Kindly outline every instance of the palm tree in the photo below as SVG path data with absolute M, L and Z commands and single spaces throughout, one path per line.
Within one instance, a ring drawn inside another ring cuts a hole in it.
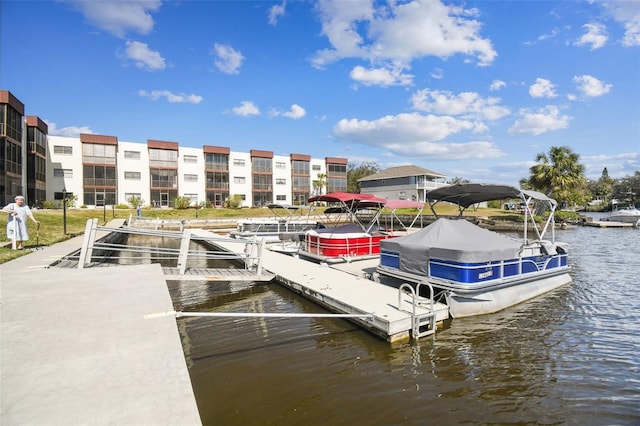
M 327 185 L 327 175 L 324 173 L 318 173 L 317 175 L 317 179 L 313 181 L 314 195 L 321 195 L 323 194 L 323 190 Z
M 571 205 L 582 204 L 587 201 L 589 197 L 586 187 L 586 179 L 584 176 L 585 167 L 579 163 L 579 155 L 573 152 L 570 148 L 564 146 L 562 147 L 551 147 L 548 155 L 544 153 L 539 153 L 536 157 L 537 164 L 530 168 L 531 175 L 528 181 L 529 186 L 557 200 L 560 205 Z

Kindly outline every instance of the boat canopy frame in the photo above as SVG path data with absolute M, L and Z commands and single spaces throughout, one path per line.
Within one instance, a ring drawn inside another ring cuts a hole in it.
M 549 230 L 551 235 L 551 242 L 555 242 L 555 211 L 557 207 L 557 201 L 538 191 L 521 189 L 507 185 L 466 183 L 468 184 L 457 184 L 441 187 L 427 192 L 427 201 L 435 218 L 439 217 L 435 210 L 435 206 L 440 202 L 447 202 L 458 205 L 458 218 L 462 218 L 465 210 L 469 207 L 482 202 L 509 199 L 519 199 L 525 204 L 524 219 L 524 242 L 528 244 L 528 222 L 530 221 L 536 234 L 538 241 L 542 241 Z M 549 210 L 549 215 L 543 226 L 535 221 L 533 206 L 534 202 L 541 204 L 545 210 Z

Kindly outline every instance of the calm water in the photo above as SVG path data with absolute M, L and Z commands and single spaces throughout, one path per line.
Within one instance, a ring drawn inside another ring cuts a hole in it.
M 545 296 L 493 315 L 452 320 L 433 337 L 391 345 L 341 319 L 293 319 L 185 318 L 177 320 L 201 416 L 205 425 L 342 425 L 507 424 L 535 424 L 640 425 L 640 304 L 638 293 L 640 229 L 606 229 L 579 227 L 557 233 L 559 241 L 570 242 L 573 283 Z M 172 282 L 169 287 L 177 310 L 236 312 L 325 312 L 320 308 L 276 284 Z

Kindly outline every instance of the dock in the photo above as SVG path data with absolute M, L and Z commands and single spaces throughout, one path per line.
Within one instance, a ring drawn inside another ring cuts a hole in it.
M 391 286 L 373 281 L 367 277 L 375 267 L 377 260 L 361 261 L 331 265 L 317 263 L 274 251 L 266 250 L 262 253 L 262 267 L 275 275 L 279 283 L 333 312 L 340 314 L 371 314 L 368 319 L 352 319 L 359 325 L 389 342 L 394 342 L 418 337 L 435 331 L 435 327 L 425 332 L 415 328 L 417 321 L 423 320 L 432 313 L 430 305 L 415 303 L 411 295 Z M 441 303 L 434 303 L 433 310 L 434 323 L 430 327 L 449 318 L 448 306 Z M 216 243 L 231 251 L 233 242 L 226 243 L 222 240 Z M 193 230 L 194 235 L 207 235 L 209 231 L 201 230 Z
M 0 368 L 2 372 L 0 414 L 3 424 L 61 425 L 66 424 L 165 424 L 202 425 L 192 387 L 175 318 L 164 316 L 144 319 L 151 314 L 173 310 L 173 306 L 161 266 L 157 264 L 129 265 L 111 268 L 68 269 L 48 267 L 81 247 L 83 238 L 79 236 L 51 246 L 47 246 L 0 265 L 1 315 L 0 337 L 2 342 Z
M 583 223 L 583 226 L 603 228 L 631 228 L 635 227 L 635 223 L 630 223 L 611 221 L 587 221 Z

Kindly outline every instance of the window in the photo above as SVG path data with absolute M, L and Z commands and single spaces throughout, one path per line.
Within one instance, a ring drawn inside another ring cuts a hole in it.
M 340 164 L 327 164 L 327 174 L 330 176 L 336 177 L 338 176 L 342 176 L 346 177 L 347 175 L 346 165 Z
M 219 171 L 206 171 L 206 188 L 229 189 L 229 176 L 227 172 Z
M 309 162 L 305 161 L 294 160 L 293 162 L 292 160 L 292 174 L 297 175 L 309 175 L 309 166 L 310 166 Z
M 276 200 L 279 201 L 286 201 L 286 195 L 276 195 Z
M 67 177 L 72 178 L 73 176 L 73 170 L 71 169 L 66 169 L 54 168 L 53 173 L 54 171 L 54 177 Z
M 213 170 L 225 170 L 225 171 L 229 169 L 229 164 L 228 166 L 229 160 L 228 155 L 207 153 L 205 156 L 205 168 Z
M 321 166 L 319 165 L 314 164 L 313 166 L 312 164 L 312 170 L 315 171 L 319 171 L 321 170 Z
M 141 153 L 138 151 L 129 151 L 125 150 L 124 153 L 124 158 L 127 159 L 132 159 L 139 160 L 141 157 Z
M 256 157 L 252 157 L 252 171 L 255 173 L 272 173 L 272 160 L 269 158 Z
M 141 172 L 129 171 L 125 171 L 124 174 L 124 179 L 127 180 L 141 180 Z
M 256 174 L 258 175 L 253 175 L 253 190 L 271 191 L 273 188 L 271 175 L 262 175 Z
M 234 179 L 234 183 L 237 184 L 245 184 L 246 182 L 246 181 L 245 177 L 241 176 L 235 176 Z
M 276 162 L 275 164 L 275 168 L 278 169 L 282 169 L 280 170 L 286 169 L 286 163 L 282 162 Z
M 174 150 L 167 150 L 151 148 L 149 150 L 149 163 L 151 167 L 164 167 L 177 168 L 178 152 Z
M 82 143 L 83 159 L 83 163 L 110 164 L 116 164 L 116 146 L 114 145 L 93 144 L 89 143 Z
M 310 178 L 305 176 L 293 176 L 293 181 L 292 183 L 293 191 L 309 191 L 310 187 Z
M 83 165 L 83 185 L 86 187 L 90 186 L 93 187 L 117 187 L 116 169 L 115 167 L 99 165 Z M 85 202 L 85 204 L 94 204 L 96 203 L 91 203 Z M 105 191 L 101 189 L 100 191 Z
M 177 170 L 161 169 L 150 169 L 151 187 L 154 188 L 177 188 Z
M 278 178 L 276 180 L 276 185 L 286 185 L 286 179 Z
M 193 155 L 184 155 L 183 157 L 184 163 L 197 163 L 197 156 Z
M 67 155 L 72 155 L 73 151 L 72 147 L 70 146 L 66 146 L 54 145 L 54 154 Z
M 245 160 L 243 159 L 234 159 L 233 161 L 233 165 L 239 167 L 245 167 Z
M 184 181 L 187 182 L 196 182 L 198 181 L 198 177 L 197 174 L 184 174 Z

